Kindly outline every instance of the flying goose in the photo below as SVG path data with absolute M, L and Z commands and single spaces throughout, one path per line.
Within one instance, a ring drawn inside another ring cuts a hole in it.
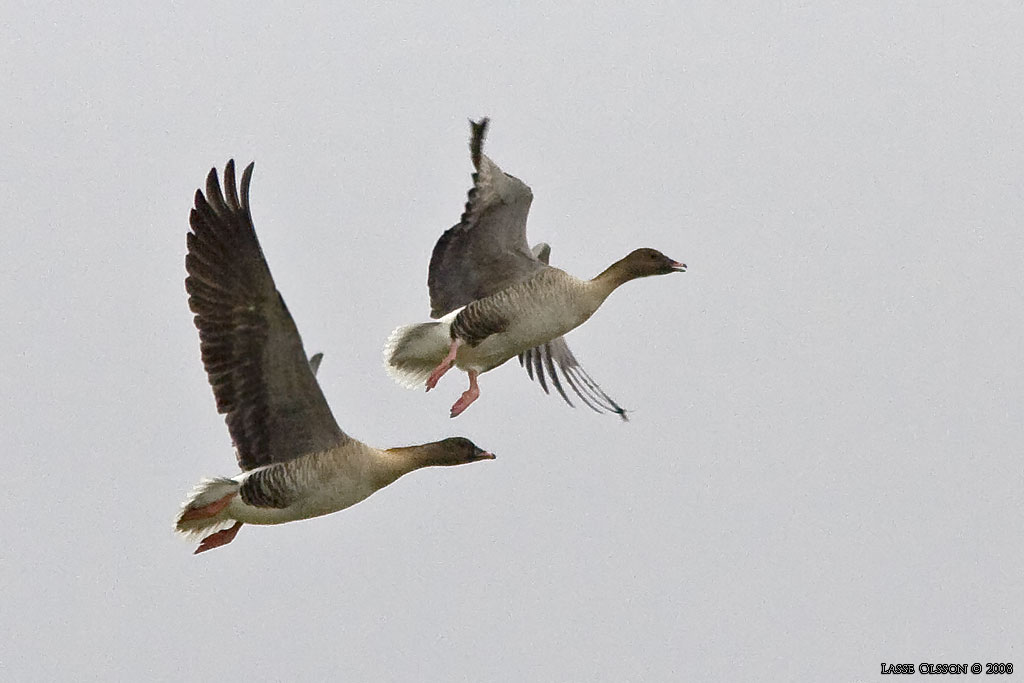
M 476 170 L 460 222 L 442 234 L 434 248 L 429 265 L 428 284 L 433 322 L 406 325 L 393 330 L 384 348 L 385 368 L 398 383 L 412 388 L 425 383 L 428 392 L 453 365 L 468 373 L 469 388 L 451 408 L 451 418 L 461 414 L 479 395 L 478 376 L 517 356 L 532 380 L 534 376 L 547 394 L 545 375 L 565 401 L 572 405 L 557 372 L 583 402 L 596 411 L 609 410 L 626 420 L 626 411 L 610 398 L 582 368 L 562 336 L 585 322 L 617 287 L 635 278 L 685 271 L 686 266 L 649 247 L 635 250 L 592 279 L 582 280 L 548 264 L 550 247 L 542 242 L 531 249 L 526 241 L 526 221 L 533 195 L 529 187 L 516 177 L 506 174 L 481 151 L 489 119 L 471 123 L 471 159 Z
M 225 414 L 241 473 L 231 478 L 221 477 L 199 481 L 185 502 L 177 518 L 176 531 L 188 536 L 205 536 L 195 552 L 203 552 L 231 542 L 243 524 L 277 524 L 324 515 L 350 507 L 409 472 L 426 466 L 457 465 L 495 458 L 462 437 L 414 446 L 379 450 L 345 434 L 335 420 L 314 376 L 323 354 L 307 359 L 299 333 L 273 280 L 256 235 L 248 203 L 253 163 L 242 173 L 240 201 L 236 189 L 233 159 L 224 171 L 226 193 L 222 193 L 215 168 L 208 175 L 205 194 L 198 190 L 190 217 L 185 284 L 200 339 L 201 353 L 219 412 Z

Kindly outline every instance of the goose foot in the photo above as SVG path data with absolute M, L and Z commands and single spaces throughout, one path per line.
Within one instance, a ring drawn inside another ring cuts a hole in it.
M 222 498 L 204 506 L 198 507 L 191 507 L 183 512 L 180 517 L 180 521 L 187 521 L 214 517 L 228 505 L 237 492 L 232 492 Z
M 462 342 L 458 337 L 452 340 L 448 354 L 432 372 L 426 382 L 426 392 L 434 388 L 440 379 L 453 365 L 459 348 Z
M 230 543 L 235 537 L 243 524 L 242 522 L 236 522 L 232 527 L 214 533 L 204 538 L 198 547 L 193 553 L 196 554 L 210 550 Z
M 479 396 L 480 392 L 477 382 L 477 377 L 479 372 L 471 370 L 468 372 L 470 383 L 469 389 L 463 393 L 459 400 L 452 406 L 450 416 L 452 418 L 456 417 L 466 410 Z

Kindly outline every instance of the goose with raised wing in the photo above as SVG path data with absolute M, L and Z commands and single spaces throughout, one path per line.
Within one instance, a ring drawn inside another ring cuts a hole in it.
M 201 355 L 220 413 L 224 413 L 241 471 L 237 476 L 205 479 L 197 484 L 179 511 L 175 530 L 190 537 L 203 537 L 196 554 L 230 543 L 244 524 L 278 524 L 328 514 L 354 505 L 405 474 L 422 467 L 466 464 L 495 457 L 461 436 L 419 445 L 378 450 L 341 431 L 314 376 L 322 354 L 307 360 L 299 332 L 273 280 L 255 232 L 250 211 L 249 192 L 253 163 L 242 172 L 240 196 L 236 189 L 234 163 L 229 160 L 224 173 L 225 193 L 221 189 L 215 168 L 208 175 L 205 194 L 197 190 L 190 220 L 185 284 L 200 339 Z
M 542 243 L 530 248 L 526 238 L 526 221 L 533 196 L 530 188 L 518 178 L 505 173 L 481 151 L 489 119 L 471 123 L 470 155 L 476 172 L 460 222 L 440 236 L 431 256 L 428 275 L 431 315 L 436 321 L 403 326 L 393 331 L 384 347 L 385 368 L 396 381 L 410 387 L 425 385 L 428 392 L 452 366 L 468 373 L 469 387 L 451 408 L 451 418 L 460 414 L 479 397 L 478 376 L 517 356 L 531 378 L 536 378 L 546 394 L 548 380 L 568 404 L 573 405 L 562 382 L 595 411 L 610 411 L 626 419 L 626 411 L 608 396 L 579 364 L 562 336 L 587 321 L 615 289 L 632 279 L 685 271 L 686 266 L 649 247 L 635 250 L 591 279 L 579 279 L 549 264 L 550 246 Z

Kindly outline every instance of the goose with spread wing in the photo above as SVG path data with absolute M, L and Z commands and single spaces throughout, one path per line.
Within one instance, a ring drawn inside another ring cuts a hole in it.
M 471 123 L 471 157 L 475 171 L 464 212 L 459 223 L 445 232 L 434 247 L 429 266 L 428 283 L 432 317 L 439 320 L 400 327 L 393 331 L 384 347 L 385 368 L 396 381 L 411 388 L 425 384 L 428 392 L 453 365 L 467 373 L 470 387 L 451 408 L 451 418 L 461 414 L 479 395 L 478 376 L 517 356 L 531 378 L 536 378 L 547 394 L 549 381 L 567 403 L 572 404 L 564 383 L 591 409 L 616 413 L 626 420 L 626 411 L 608 396 L 579 364 L 562 336 L 587 321 L 616 288 L 635 278 L 685 271 L 686 266 L 649 247 L 635 250 L 590 280 L 577 278 L 549 264 L 550 247 L 542 243 L 529 248 L 526 237 L 526 222 L 533 195 L 528 185 L 504 172 L 481 151 L 489 119 Z
M 234 163 L 229 160 L 224 173 L 225 189 L 222 193 L 215 168 L 208 175 L 205 195 L 198 190 L 190 217 L 185 284 L 200 339 L 201 355 L 220 413 L 224 414 L 236 451 L 240 475 L 200 480 L 180 510 L 175 529 L 184 535 L 202 538 L 197 554 L 230 543 L 243 524 L 277 524 L 329 514 L 355 504 L 409 472 L 426 466 L 459 465 L 495 457 L 461 436 L 415 446 L 379 449 L 365 444 L 341 431 L 314 376 L 322 354 L 308 360 L 297 328 L 274 282 L 253 227 L 249 201 L 252 163 L 242 173 L 240 197 L 236 189 Z

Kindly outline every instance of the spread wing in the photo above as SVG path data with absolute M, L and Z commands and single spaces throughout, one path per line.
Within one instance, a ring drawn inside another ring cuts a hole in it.
M 471 122 L 472 133 L 470 145 L 472 161 L 476 170 L 464 212 L 459 223 L 445 232 L 435 245 L 430 262 L 428 280 L 432 317 L 437 318 L 471 302 L 502 290 L 545 266 L 533 254 L 526 242 L 526 223 L 533 193 L 528 186 L 518 179 L 505 173 L 481 151 L 489 119 L 485 118 L 478 122 Z
M 233 159 L 226 165 L 224 176 L 226 193 L 222 193 L 215 168 L 208 175 L 205 195 L 199 189 L 190 216 L 191 232 L 187 236 L 186 287 L 199 334 L 202 359 L 216 399 L 218 412 L 223 413 L 237 452 L 239 466 L 244 470 L 284 461 L 341 444 L 348 439 L 335 420 L 314 376 L 317 357 L 308 361 L 297 328 L 276 288 L 255 233 L 249 205 L 249 189 L 253 163 L 242 173 L 240 201 L 236 189 Z
M 538 381 L 545 393 L 549 393 L 547 378 L 569 406 L 573 405 L 563 386 L 563 380 L 581 400 L 586 405 L 597 412 L 608 411 L 619 415 L 624 421 L 628 421 L 626 411 L 604 392 L 582 367 L 576 359 L 565 341 L 564 337 L 557 337 L 552 341 L 525 351 L 518 356 L 520 364 L 525 367 L 530 378 Z M 561 372 L 561 380 L 556 369 Z
M 572 406 L 572 402 L 569 398 L 556 371 L 556 367 L 561 371 L 562 379 L 585 404 L 597 412 L 609 411 L 619 415 L 624 421 L 628 421 L 625 410 L 606 394 L 581 366 L 569 348 L 564 337 L 560 336 L 548 343 L 528 350 L 518 356 L 520 364 L 525 367 L 531 380 L 535 378 L 545 392 L 549 393 L 545 373 L 553 386 L 567 403 Z M 545 243 L 539 243 L 533 247 L 532 252 L 542 263 L 548 264 L 550 255 L 550 246 Z

